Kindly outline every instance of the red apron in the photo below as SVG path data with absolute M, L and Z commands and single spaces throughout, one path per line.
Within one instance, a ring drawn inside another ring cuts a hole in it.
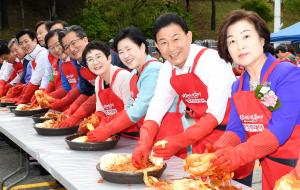
M 184 113 L 180 113 L 180 100 L 179 98 L 176 107 L 176 112 L 167 112 L 163 118 L 155 141 L 159 141 L 164 139 L 167 137 L 169 137 L 177 135 L 183 132 L 184 131 L 184 127 L 182 123 L 182 118 L 184 117 Z M 183 159 L 186 157 L 187 153 L 186 148 L 184 148 L 174 155 Z
M 61 78 L 59 69 L 58 58 L 54 57 L 53 55 L 49 53 L 48 55 L 48 59 L 50 63 L 52 66 L 52 71 L 54 82 L 55 89 L 57 89 L 62 86 Z
M 21 62 L 15 62 L 13 65 L 13 67 L 17 74 L 18 73 L 19 74 L 23 72 L 23 63 Z
M 261 159 L 262 173 L 263 177 L 262 184 L 263 189 L 266 190 L 273 189 L 276 180 L 288 173 L 295 167 L 299 152 L 300 152 L 300 126 L 295 126 L 294 130 L 290 138 L 273 153 Z M 268 123 L 272 116 L 272 113 L 262 104 L 260 100 L 255 97 L 255 91 L 242 91 L 243 81 L 243 74 L 240 78 L 240 82 L 238 91 L 234 94 L 233 99 L 238 113 L 242 123 L 247 133 L 247 138 L 251 137 L 251 136 L 261 132 L 266 128 L 268 128 Z M 262 84 L 265 84 L 270 74 L 276 66 L 281 61 L 276 59 L 272 64 L 266 73 L 262 80 Z M 248 171 L 245 170 L 244 173 L 246 175 L 252 171 L 249 166 Z
M 10 76 L 9 80 L 6 82 L 8 83 L 12 81 L 17 75 L 18 74 L 20 75 L 23 71 L 23 66 L 22 62 L 14 62 L 13 65 L 13 71 L 11 75 Z
M 182 118 L 184 115 L 179 112 L 180 102 L 180 98 L 177 103 L 176 110 L 176 112 L 167 112 L 163 118 L 160 126 L 159 131 L 156 137 L 156 141 L 158 141 L 166 138 L 167 137 L 173 136 L 181 133 L 185 130 L 184 129 L 182 122 Z M 139 77 L 144 69 L 148 64 L 158 60 L 148 60 L 144 65 L 138 75 L 134 75 L 131 79 L 130 81 L 130 85 L 131 97 L 133 100 L 136 99 L 138 93 L 137 82 Z M 186 154 L 186 149 L 183 149 L 176 154 L 176 156 L 183 158 L 185 158 Z M 139 128 L 140 127 L 142 126 L 145 116 L 139 120 L 137 124 Z
M 111 116 L 115 115 L 123 110 L 124 110 L 124 104 L 122 100 L 113 92 L 112 87 L 114 83 L 116 77 L 119 72 L 120 71 L 124 69 L 119 69 L 115 71 L 112 77 L 112 80 L 109 88 L 103 89 L 102 84 L 103 84 L 103 80 L 102 78 L 99 82 L 99 89 L 98 96 L 102 105 L 104 109 L 103 113 L 104 112 L 106 116 Z M 124 130 L 121 132 L 126 134 L 124 136 L 133 138 L 137 138 L 139 133 L 138 132 L 139 130 L 136 125 L 134 125 Z
M 69 60 L 69 61 L 62 63 L 62 71 L 71 87 L 74 88 L 78 82 L 78 74 L 75 66 L 73 65 L 72 60 Z
M 174 68 L 172 71 L 172 76 L 170 82 L 174 90 L 176 91 L 180 98 L 185 104 L 188 107 L 194 112 L 195 120 L 199 119 L 206 114 L 207 107 L 207 102 L 208 96 L 207 87 L 198 77 L 194 72 L 195 69 L 198 63 L 198 61 L 201 56 L 207 48 L 204 48 L 199 51 L 194 60 L 191 72 L 184 74 L 180 75 L 176 75 Z M 217 140 L 224 132 L 227 122 L 229 114 L 230 102 L 228 102 L 225 115 L 221 125 L 215 128 L 212 133 L 211 133 L 203 139 L 200 140 L 192 145 L 192 149 L 193 153 L 204 153 L 207 143 L 214 144 Z
M 94 86 L 95 86 L 95 80 L 97 76 L 98 75 L 96 75 L 89 70 L 89 69 L 85 67 L 81 67 L 80 70 L 80 75 L 91 84 Z

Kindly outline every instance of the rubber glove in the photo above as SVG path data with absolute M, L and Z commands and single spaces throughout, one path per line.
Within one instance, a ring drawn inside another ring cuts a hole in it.
M 87 133 L 88 142 L 98 142 L 106 140 L 108 138 L 113 135 L 118 133 L 134 124 L 130 119 L 128 116 L 126 111 L 124 110 L 120 112 L 119 112 L 114 119 L 113 119 L 104 127 L 98 127 L 94 130 Z
M 63 98 L 68 92 L 63 88 L 61 87 L 57 89 L 49 94 L 50 96 L 54 98 L 59 98 L 57 99 L 62 98 Z
M 132 161 L 133 165 L 137 168 L 145 168 L 148 161 L 149 155 L 151 150 L 154 143 L 155 138 L 158 132 L 159 128 L 158 124 L 154 121 L 150 120 L 146 120 L 148 121 L 145 121 L 140 129 L 140 138 L 138 142 L 138 146 L 134 149 L 132 156 Z
M 238 145 L 234 147 L 230 146 L 225 147 L 220 149 L 215 152 L 216 158 L 213 164 L 222 170 L 227 172 L 231 172 L 237 169 L 241 166 L 245 165 L 257 159 L 262 158 L 276 150 L 279 146 L 279 142 L 273 133 L 267 129 L 262 132 L 249 138 L 246 142 Z
M 76 97 L 76 100 L 70 105 L 68 109 L 63 112 L 67 115 L 72 115 L 80 106 L 81 105 L 89 98 L 89 96 L 82 94 L 81 93 L 77 99 Z M 96 96 L 94 95 L 93 95 L 94 97 Z
M 46 93 L 50 93 L 54 91 L 55 89 L 55 85 L 53 81 L 50 81 L 48 84 L 46 89 L 45 90 Z
M 61 128 L 65 128 L 74 126 L 79 125 L 79 123 L 83 118 L 87 117 L 93 113 L 94 111 L 95 113 L 96 105 L 96 100 L 95 96 L 89 96 L 87 100 L 83 102 L 79 108 L 72 114 L 72 116 L 63 121 L 64 122 L 59 123 L 58 127 Z
M 5 87 L 6 83 L 4 80 L 0 80 L 0 97 L 4 96 Z
M 4 88 L 4 95 L 6 95 L 7 94 L 9 89 L 13 87 L 10 83 L 7 83 Z
M 35 90 L 36 90 L 40 87 L 37 85 L 35 85 L 29 82 L 27 86 L 25 88 L 25 93 L 23 95 L 21 100 L 17 102 L 19 103 L 16 104 L 24 104 L 30 102 L 31 97 L 34 95 Z
M 24 84 L 19 84 L 9 89 L 6 95 L 7 98 L 13 98 L 19 96 L 23 90 L 25 86 Z
M 169 142 L 164 147 L 160 146 L 154 146 L 153 149 L 154 154 L 153 156 L 157 157 L 161 157 L 165 159 L 165 160 L 169 159 L 178 152 L 184 148 L 202 139 L 206 136 L 211 133 L 218 123 L 215 117 L 211 114 L 206 114 L 205 116 L 201 117 L 201 119 L 182 133 L 165 139 L 165 140 Z
M 64 108 L 72 103 L 80 94 L 80 92 L 78 88 L 73 88 L 66 96 L 61 99 L 57 99 L 52 103 L 48 106 L 52 109 L 60 111 L 63 111 Z

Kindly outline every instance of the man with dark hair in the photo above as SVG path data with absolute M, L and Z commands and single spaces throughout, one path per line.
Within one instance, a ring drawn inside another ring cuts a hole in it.
M 213 143 L 224 132 L 228 114 L 228 100 L 230 96 L 231 85 L 235 78 L 230 65 L 220 58 L 217 51 L 193 44 L 191 44 L 192 40 L 192 34 L 183 18 L 173 13 L 168 13 L 160 16 L 154 23 L 153 35 L 157 47 L 163 58 L 166 60 L 161 69 L 158 77 L 158 81 L 154 95 L 151 101 L 142 127 L 150 127 L 159 129 L 162 120 L 173 101 L 176 96 L 180 96 L 180 98 L 186 106 L 190 108 L 194 113 L 195 124 L 191 125 L 182 133 L 170 137 L 164 138 L 167 142 L 165 147 L 159 146 L 153 146 L 156 133 L 146 139 L 141 138 L 139 143 L 133 154 L 133 163 L 141 167 L 149 154 L 150 151 L 153 147 L 154 156 L 168 159 L 183 149 L 191 145 L 194 153 L 204 153 L 206 143 L 210 142 Z
M 35 33 L 27 29 L 24 29 L 16 34 L 16 39 L 17 39 L 20 46 L 24 51 L 27 54 L 25 58 L 31 61 L 32 71 L 32 75 L 29 82 L 26 87 L 25 92 L 22 96 L 21 101 L 20 99 L 18 103 L 28 103 L 33 95 L 35 90 L 36 90 L 40 87 L 41 89 L 45 89 L 49 83 L 50 75 L 46 74 L 52 72 L 46 72 L 45 71 L 50 68 L 46 65 L 49 65 L 48 56 L 48 51 L 37 43 L 37 41 Z
M 294 64 L 296 64 L 296 59 L 295 55 L 294 55 L 290 52 L 288 51 L 286 46 L 284 45 L 280 45 L 276 47 L 275 50 L 276 55 L 279 59 L 288 61 Z
M 82 61 L 82 54 L 84 49 L 88 43 L 87 35 L 81 27 L 76 25 L 74 25 L 64 29 L 63 31 L 59 32 L 59 40 L 65 52 L 72 60 L 76 60 L 77 64 L 74 65 L 79 72 L 77 77 L 79 78 L 77 87 L 71 89 L 65 97 L 61 99 L 57 99 L 49 105 L 53 109 L 59 110 L 63 110 L 67 114 L 71 116 L 59 125 L 59 127 L 68 127 L 76 125 L 80 122 L 81 119 L 88 116 L 94 112 L 96 107 L 96 98 L 94 94 L 94 86 L 93 86 L 96 76 L 88 70 L 88 68 L 83 67 L 81 63 Z M 69 69 L 72 70 L 72 68 L 67 68 L 67 66 L 62 63 L 62 67 L 67 70 Z M 69 107 L 68 110 L 64 108 Z M 67 65 L 70 67 L 71 65 Z

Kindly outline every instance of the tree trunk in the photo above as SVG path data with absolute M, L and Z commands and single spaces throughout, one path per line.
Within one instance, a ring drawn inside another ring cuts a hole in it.
M 186 11 L 189 12 L 190 10 L 190 1 L 188 0 L 186 0 Z
M 211 30 L 214 31 L 216 27 L 216 5 L 215 0 L 212 0 L 212 5 L 211 20 Z
M 21 15 L 22 27 L 23 28 L 25 28 L 25 19 L 24 8 L 24 4 L 23 0 L 20 0 Z
M 0 22 L 0 27 L 1 31 L 3 29 L 5 29 L 9 27 L 8 22 L 7 6 L 7 2 L 9 1 L 5 0 L 0 0 L 0 12 L 1 10 L 0 14 L 1 12 L 0 17 L 1 17 L 0 20 L 1 24 Z

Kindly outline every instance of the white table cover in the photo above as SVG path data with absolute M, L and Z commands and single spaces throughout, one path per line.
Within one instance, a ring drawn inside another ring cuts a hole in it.
M 77 151 L 69 149 L 65 141 L 65 136 L 41 136 L 37 134 L 33 127 L 33 122 L 31 117 L 16 117 L 11 113 L 0 111 L 0 131 L 17 144 L 25 151 L 33 157 L 57 180 L 69 190 L 101 190 L 99 189 L 108 190 L 128 190 L 126 189 L 135 190 L 150 189 L 141 184 L 116 184 L 105 181 L 102 183 L 98 183 L 98 180 L 102 178 L 96 168 L 96 164 L 98 163 L 101 156 L 108 153 L 131 153 L 136 145 L 136 141 L 131 139 L 121 138 L 117 145 L 114 149 L 105 151 Z M 183 170 L 183 162 L 178 158 L 173 157 L 171 160 L 167 161 L 167 168 L 161 178 L 168 179 L 179 177 L 188 176 Z M 232 182 L 237 186 L 246 190 L 252 189 L 236 182 Z

